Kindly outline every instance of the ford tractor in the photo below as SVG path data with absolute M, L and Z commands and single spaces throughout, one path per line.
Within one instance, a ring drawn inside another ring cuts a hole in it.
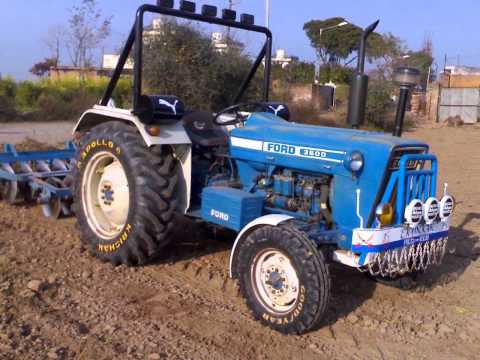
M 423 142 L 400 137 L 406 101 L 400 101 L 395 135 L 359 130 L 365 110 L 368 78 L 364 70 L 366 40 L 378 22 L 364 30 L 360 42 L 357 72 L 352 80 L 348 120 L 352 128 L 333 128 L 301 124 L 291 121 L 287 104 L 269 102 L 270 78 L 272 58 L 272 34 L 268 28 L 255 25 L 253 15 L 243 14 L 237 19 L 236 11 L 224 10 L 217 16 L 217 7 L 206 5 L 197 13 L 194 2 L 182 1 L 178 10 L 171 0 L 141 6 L 136 13 L 135 22 L 101 102 L 82 115 L 74 130 L 79 145 L 74 178 L 75 211 L 83 241 L 95 256 L 110 263 L 136 266 L 145 264 L 175 239 L 172 234 L 180 215 L 194 218 L 215 226 L 233 230 L 236 234 L 229 266 L 231 277 L 238 280 L 240 290 L 255 318 L 279 332 L 301 334 L 318 326 L 325 314 L 331 293 L 330 263 L 337 262 L 382 279 L 397 279 L 411 273 L 423 272 L 430 266 L 441 262 L 445 253 L 454 200 L 444 185 L 437 190 L 437 159 Z M 187 108 L 183 100 L 173 95 L 147 95 L 142 92 L 142 61 L 144 18 L 147 13 L 157 14 L 255 32 L 265 37 L 265 43 L 242 84 L 232 105 L 215 113 Z M 133 109 L 115 108 L 110 99 L 129 56 L 134 60 Z M 264 82 L 261 98 L 254 102 L 241 102 L 260 66 Z M 417 74 L 414 70 L 404 68 L 397 74 L 405 94 Z

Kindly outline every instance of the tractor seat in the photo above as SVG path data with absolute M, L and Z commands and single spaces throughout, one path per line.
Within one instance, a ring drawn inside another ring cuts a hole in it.
M 175 96 L 167 95 L 141 95 L 139 108 L 136 114 L 141 118 L 142 122 L 149 124 L 153 123 L 166 125 L 174 123 L 180 120 L 183 116 L 185 112 L 185 106 L 181 99 Z
M 194 144 L 206 147 L 227 146 L 228 142 L 228 136 L 224 130 L 213 122 L 214 118 L 211 112 L 201 111 L 192 111 L 185 114 L 182 120 L 186 131 L 192 142 Z

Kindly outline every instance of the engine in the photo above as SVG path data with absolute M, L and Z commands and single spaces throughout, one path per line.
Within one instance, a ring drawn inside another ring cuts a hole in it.
M 268 177 L 263 177 L 258 182 L 258 189 L 266 192 L 266 207 L 272 210 L 278 209 L 283 211 L 296 213 L 297 216 L 307 219 L 315 218 L 317 220 L 321 219 L 331 224 L 331 216 L 329 208 L 329 202 L 330 184 L 332 177 L 327 175 L 311 175 L 294 172 L 288 169 L 285 169 Z

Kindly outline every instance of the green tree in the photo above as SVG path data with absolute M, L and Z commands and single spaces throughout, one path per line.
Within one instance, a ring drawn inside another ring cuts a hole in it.
M 33 66 L 30 70 L 31 73 L 39 77 L 42 77 L 46 75 L 49 71 L 51 67 L 55 67 L 57 64 L 57 59 L 53 58 L 47 58 L 42 61 L 35 64 Z
M 312 46 L 316 51 L 318 59 L 324 64 L 329 63 L 340 64 L 342 60 L 347 63 L 351 54 L 358 49 L 359 41 L 362 30 L 360 27 L 349 23 L 343 26 L 325 31 L 322 30 L 334 27 L 341 23 L 346 22 L 345 18 L 339 17 L 333 17 L 323 20 L 312 20 L 304 24 L 304 30 L 310 40 Z M 378 49 L 383 45 L 383 39 L 382 34 L 374 33 L 369 38 L 368 51 L 369 59 L 374 59 L 380 56 Z
M 144 82 L 149 93 L 166 94 L 173 94 L 178 96 L 191 108 L 216 111 L 232 104 L 234 97 L 237 93 L 242 82 L 252 64 L 250 58 L 243 53 L 243 46 L 238 43 L 231 45 L 226 52 L 216 52 L 212 45 L 209 37 L 191 25 L 178 23 L 174 21 L 165 21 L 158 34 L 146 41 L 144 52 Z M 258 79 L 248 91 L 250 99 L 258 96 Z

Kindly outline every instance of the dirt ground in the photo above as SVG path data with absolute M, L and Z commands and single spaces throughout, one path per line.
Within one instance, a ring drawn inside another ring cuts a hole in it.
M 60 121 L 58 122 L 38 122 L 32 123 L 30 122 L 0 123 L 0 144 L 9 143 L 16 144 L 28 137 L 43 143 L 51 144 L 51 145 L 60 143 L 70 139 L 73 128 L 75 123 L 71 121 Z
M 447 181 L 458 202 L 450 238 L 458 244 L 456 254 L 446 256 L 444 264 L 419 277 L 411 290 L 402 290 L 374 283 L 356 271 L 336 266 L 331 267 L 333 279 L 333 298 L 321 328 L 303 336 L 285 336 L 265 328 L 253 320 L 237 290 L 236 284 L 228 279 L 228 261 L 232 238 L 209 239 L 191 227 L 178 234 L 178 242 L 169 248 L 164 257 L 151 265 L 139 268 L 114 267 L 100 262 L 81 250 L 74 219 L 52 221 L 44 219 L 39 207 L 13 207 L 0 202 L 0 359 L 276 359 L 477 359 L 480 352 L 480 241 L 480 192 L 478 187 L 480 176 L 480 130 L 472 127 L 436 129 L 420 129 L 405 136 L 422 139 L 431 144 L 440 161 L 440 183 Z

